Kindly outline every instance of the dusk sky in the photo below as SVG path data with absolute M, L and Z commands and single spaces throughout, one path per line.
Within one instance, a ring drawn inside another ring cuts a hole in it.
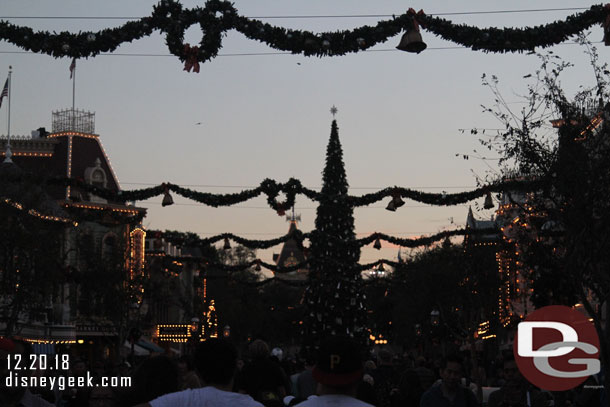
M 232 31 L 225 37 L 218 57 L 201 65 L 201 73 L 186 73 L 180 60 L 169 53 L 161 33 L 121 46 L 115 53 L 77 61 L 76 107 L 96 112 L 96 129 L 124 190 L 170 182 L 208 192 L 235 192 L 256 186 L 267 177 L 283 183 L 293 176 L 311 188 L 319 188 L 332 117 L 329 110 L 335 104 L 347 175 L 352 194 L 359 195 L 395 185 L 435 192 L 458 192 L 476 187 L 476 177 L 483 177 L 497 165 L 495 160 L 464 159 L 455 155 L 483 151 L 476 137 L 458 129 L 499 128 L 499 122 L 482 112 L 481 105 L 494 105 L 493 94 L 481 84 L 481 74 L 498 75 L 505 99 L 519 112 L 527 86 L 523 76 L 534 72 L 540 61 L 535 55 L 490 54 L 463 48 L 422 31 L 428 49 L 418 55 L 395 50 L 400 34 L 367 52 L 321 58 L 284 54 Z M 430 14 L 590 7 L 594 2 L 553 0 L 523 1 L 463 1 L 277 0 L 234 0 L 238 13 L 250 17 L 293 16 L 335 16 L 330 18 L 260 18 L 270 24 L 319 32 L 369 25 L 405 12 L 410 7 Z M 72 83 L 69 77 L 70 60 L 26 52 L 6 42 L 0 42 L 0 79 L 3 84 L 10 64 L 13 68 L 11 134 L 24 135 L 41 126 L 51 129 L 51 111 L 72 106 Z M 143 225 L 149 229 L 192 231 L 205 237 L 228 231 L 247 238 L 268 239 L 286 234 L 289 225 L 260 198 L 232 207 L 210 208 L 174 195 L 175 205 L 161 208 L 161 197 L 136 203 L 149 209 Z M 0 19 L 9 19 L 12 23 L 53 31 L 94 31 L 123 24 L 122 19 L 67 19 L 15 17 L 140 17 L 150 15 L 155 1 L 29 0 L 2 0 Z M 378 231 L 402 237 L 425 235 L 464 225 L 469 205 L 445 208 L 428 206 L 411 201 L 394 213 L 385 210 L 386 201 L 354 211 L 358 237 Z M 445 19 L 477 26 L 515 27 L 545 24 L 583 10 L 572 10 L 513 13 L 443 15 Z M 565 43 L 548 49 L 575 64 L 562 81 L 569 92 L 593 82 L 592 71 L 581 46 Z M 301 231 L 312 230 L 315 218 L 315 204 L 298 195 L 295 211 L 302 215 Z M 386 246 L 379 252 L 369 247 L 363 249 L 361 262 L 396 258 L 397 248 Z M 195 45 L 201 38 L 200 28 L 194 26 L 187 31 L 186 40 Z M 0 111 L 0 135 L 7 132 L 7 110 L 4 103 Z M 603 36 L 601 26 L 591 30 L 590 40 L 598 43 Z M 185 9 L 204 5 L 201 1 L 184 0 Z M 607 60 L 608 49 L 597 43 L 602 61 Z M 275 248 L 259 254 L 267 262 Z M 493 211 L 479 211 L 477 216 L 489 218 Z M 385 17 L 338 17 L 375 14 Z

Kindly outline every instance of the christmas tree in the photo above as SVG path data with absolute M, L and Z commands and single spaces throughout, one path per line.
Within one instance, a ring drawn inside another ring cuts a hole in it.
M 355 338 L 365 344 L 368 337 L 364 327 L 366 315 L 361 275 L 358 265 L 360 249 L 355 240 L 353 210 L 348 200 L 348 185 L 342 155 L 342 148 L 339 140 L 337 122 L 333 120 L 323 176 L 322 198 L 317 209 L 316 227 L 311 236 L 310 257 L 310 269 L 305 297 L 306 312 L 303 327 L 303 338 L 307 347 L 317 346 L 323 338 L 333 335 L 346 335 Z

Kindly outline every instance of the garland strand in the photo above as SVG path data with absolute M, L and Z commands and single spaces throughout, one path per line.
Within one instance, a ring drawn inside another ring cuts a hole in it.
M 216 57 L 222 45 L 222 37 L 231 29 L 237 30 L 249 39 L 262 42 L 275 49 L 308 56 L 338 56 L 365 50 L 389 39 L 404 30 L 418 30 L 419 26 L 447 40 L 475 50 L 482 50 L 486 52 L 526 52 L 538 47 L 547 47 L 558 44 L 596 24 L 602 24 L 607 32 L 610 10 L 608 6 L 594 5 L 587 11 L 569 16 L 564 20 L 534 27 L 518 28 L 480 28 L 454 23 L 445 19 L 428 16 L 421 10 L 418 14 L 411 8 L 406 13 L 389 20 L 380 21 L 374 26 L 363 26 L 350 30 L 316 33 L 274 26 L 241 16 L 229 1 L 208 0 L 203 8 L 184 9 L 177 0 L 163 0 L 153 7 L 151 16 L 128 22 L 119 27 L 93 32 L 80 32 L 76 34 L 64 31 L 59 33 L 44 31 L 35 31 L 28 27 L 14 25 L 6 21 L 0 21 L 0 38 L 28 51 L 59 57 L 84 58 L 93 57 L 103 52 L 113 52 L 122 44 L 148 36 L 157 30 L 164 33 L 169 51 L 186 64 L 183 70 L 199 72 L 199 65 Z M 195 23 L 202 29 L 202 38 L 198 45 L 192 46 L 184 41 L 184 32 Z
M 312 200 L 319 202 L 329 197 L 320 193 L 302 186 L 301 182 L 297 179 L 291 178 L 285 183 L 281 183 L 268 179 L 263 180 L 258 187 L 233 194 L 216 194 L 200 192 L 169 183 L 164 183 L 157 186 L 137 190 L 115 191 L 95 186 L 77 178 L 63 178 L 52 178 L 42 181 L 51 184 L 57 184 L 79 188 L 85 191 L 112 201 L 140 201 L 166 194 L 170 191 L 174 192 L 186 198 L 212 207 L 229 206 L 244 202 L 263 194 L 267 195 L 267 201 L 270 207 L 283 216 L 285 211 L 294 205 L 296 194 L 302 194 Z M 383 189 L 377 192 L 359 196 L 331 197 L 333 199 L 347 199 L 348 205 L 355 207 L 366 206 L 377 202 L 387 197 L 402 197 L 430 205 L 449 206 L 468 202 L 492 192 L 513 191 L 533 191 L 543 188 L 545 184 L 542 180 L 506 180 L 501 182 L 480 187 L 474 190 L 455 193 L 429 193 L 396 186 Z M 278 197 L 281 192 L 287 197 L 284 201 L 278 201 Z M 12 181 L 18 181 L 24 179 L 21 177 Z
M 485 186 L 469 191 L 454 193 L 430 193 L 399 187 L 389 187 L 375 193 L 368 194 L 357 197 L 352 196 L 348 196 L 348 202 L 351 206 L 356 207 L 369 205 L 379 201 L 389 196 L 407 198 L 422 203 L 440 206 L 451 206 L 468 202 L 492 192 L 511 191 L 532 191 L 540 189 L 545 185 L 541 180 L 509 180 L 498 183 Z
M 490 234 L 498 234 L 499 236 L 500 231 L 494 228 L 478 229 L 473 229 L 466 228 L 462 229 L 459 229 L 447 231 L 443 231 L 430 236 L 417 238 L 399 238 L 381 233 L 374 233 L 364 238 L 358 239 L 357 242 L 361 247 L 369 244 L 378 239 L 383 240 L 401 247 L 412 248 L 423 246 L 428 246 L 443 239 L 453 236 L 472 236 Z

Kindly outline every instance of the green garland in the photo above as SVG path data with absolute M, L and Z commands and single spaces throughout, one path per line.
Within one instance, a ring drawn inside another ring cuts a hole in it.
M 329 198 L 320 193 L 302 186 L 300 181 L 292 178 L 286 183 L 278 183 L 274 180 L 266 179 L 256 188 L 232 194 L 213 194 L 196 191 L 169 183 L 165 183 L 155 187 L 129 191 L 113 191 L 88 184 L 81 180 L 63 178 L 49 181 L 49 183 L 62 183 L 66 185 L 75 186 L 100 197 L 111 200 L 143 200 L 162 195 L 166 192 L 171 191 L 191 200 L 213 207 L 228 206 L 247 201 L 264 193 L 271 208 L 281 213 L 294 205 L 296 194 L 302 194 L 312 200 L 319 202 Z M 492 192 L 511 191 L 531 191 L 543 188 L 545 184 L 540 180 L 509 180 L 485 186 L 469 191 L 454 193 L 430 193 L 399 187 L 389 187 L 377 192 L 360 196 L 348 196 L 332 199 L 347 199 L 347 204 L 353 207 L 366 206 L 377 202 L 387 197 L 398 196 L 427 204 L 441 206 L 449 206 L 468 202 Z M 284 193 L 287 199 L 282 202 L 277 200 L 279 193 Z
M 263 180 L 258 187 L 233 194 L 215 194 L 196 191 L 169 183 L 163 183 L 157 186 L 134 190 L 116 191 L 99 187 L 86 183 L 83 179 L 62 177 L 44 178 L 31 174 L 22 174 L 6 181 L 15 182 L 34 181 L 51 185 L 58 185 L 74 187 L 111 201 L 140 201 L 163 195 L 172 191 L 186 198 L 212 207 L 229 206 L 244 202 L 263 194 L 267 195 L 267 204 L 281 215 L 295 204 L 296 194 L 302 194 L 312 200 L 319 202 L 329 199 L 326 195 L 304 187 L 298 179 L 291 178 L 285 183 L 281 183 L 268 179 Z M 374 193 L 357 196 L 347 195 L 331 199 L 347 199 L 346 204 L 352 207 L 357 207 L 370 205 L 388 197 L 400 197 L 431 205 L 448 206 L 465 203 L 493 192 L 512 191 L 531 191 L 543 189 L 548 184 L 543 180 L 507 180 L 500 182 L 480 187 L 474 190 L 455 193 L 429 193 L 395 186 L 386 188 Z M 282 201 L 277 201 L 280 193 L 284 194 L 286 199 Z
M 450 206 L 465 203 L 484 196 L 488 193 L 506 191 L 531 191 L 538 190 L 544 187 L 545 183 L 540 180 L 511 180 L 485 186 L 469 191 L 454 193 L 428 193 L 400 187 L 389 187 L 375 193 L 368 194 L 357 197 L 351 196 L 347 198 L 350 205 L 356 207 L 370 205 L 383 199 L 390 196 L 398 196 L 431 205 L 444 206 Z
M 488 52 L 519 52 L 530 51 L 537 47 L 546 47 L 561 43 L 569 37 L 585 30 L 596 24 L 605 24 L 610 9 L 598 4 L 584 12 L 567 17 L 564 21 L 558 21 L 541 26 L 522 28 L 480 28 L 454 23 L 448 20 L 427 16 L 421 10 L 418 14 L 412 9 L 390 20 L 380 21 L 374 26 L 363 26 L 350 30 L 316 33 L 273 26 L 260 21 L 241 16 L 229 1 L 208 0 L 203 8 L 184 9 L 177 0 L 163 0 L 153 8 L 151 16 L 126 23 L 120 27 L 93 32 L 81 32 L 74 34 L 69 32 L 51 33 L 47 31 L 35 31 L 28 27 L 17 26 L 5 21 L 0 21 L 0 38 L 28 51 L 59 57 L 85 58 L 95 56 L 103 52 L 113 52 L 122 44 L 151 35 L 153 31 L 158 30 L 164 33 L 169 51 L 185 63 L 185 70 L 199 72 L 199 65 L 216 57 L 222 45 L 222 38 L 228 30 L 235 29 L 250 39 L 262 42 L 275 49 L 308 56 L 336 56 L 362 51 L 386 41 L 404 30 L 413 30 L 415 20 L 425 29 L 445 39 L 472 49 Z M 202 38 L 197 47 L 184 42 L 185 30 L 197 23 L 202 31 Z
M 570 37 L 586 30 L 596 24 L 604 24 L 609 13 L 608 6 L 594 5 L 587 11 L 569 16 L 563 21 L 557 21 L 544 25 L 521 28 L 498 28 L 492 27 L 482 29 L 461 24 L 455 24 L 447 20 L 423 15 L 416 16 L 417 21 L 427 30 L 444 39 L 474 50 L 497 53 L 533 51 L 536 47 L 546 48 L 564 42 Z
M 478 229 L 475 230 L 466 228 L 440 232 L 431 236 L 416 238 L 399 238 L 381 233 L 374 233 L 364 238 L 356 240 L 361 247 L 369 244 L 378 239 L 383 240 L 401 247 L 412 248 L 423 246 L 428 246 L 443 239 L 453 236 L 472 236 L 490 234 L 498 234 L 499 237 L 500 230 L 494 228 Z
M 374 233 L 366 237 L 356 240 L 356 244 L 360 247 L 367 245 L 378 239 L 389 242 L 401 247 L 412 248 L 427 246 L 452 236 L 462 236 L 493 235 L 501 236 L 500 230 L 495 228 L 475 229 L 466 228 L 447 231 L 443 231 L 426 237 L 414 238 L 399 238 L 381 233 Z M 229 272 L 242 271 L 257 265 L 278 273 L 287 273 L 308 267 L 311 258 L 294 266 L 286 267 L 281 267 L 256 259 L 250 262 L 237 265 L 227 265 L 219 263 L 208 263 L 205 258 L 197 259 L 190 257 L 178 257 L 165 255 L 171 260 L 184 261 L 205 261 L 205 266 Z M 205 244 L 215 243 L 227 237 L 249 248 L 268 248 L 286 241 L 291 238 L 295 238 L 300 242 L 306 238 L 310 238 L 314 235 L 322 236 L 324 234 L 317 232 L 303 233 L 297 230 L 295 233 L 286 235 L 279 238 L 268 240 L 255 240 L 245 239 L 229 233 L 222 234 L 203 239 L 199 238 L 198 242 Z M 395 267 L 401 263 L 385 259 L 381 259 L 371 263 L 357 265 L 361 271 L 371 269 L 383 263 Z M 566 234 L 562 231 L 538 231 L 538 237 L 560 237 Z M 323 238 L 333 243 L 332 238 L 325 234 Z M 159 237 L 166 237 L 167 231 Z

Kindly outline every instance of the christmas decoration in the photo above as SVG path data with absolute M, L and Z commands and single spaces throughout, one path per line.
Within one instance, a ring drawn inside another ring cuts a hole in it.
M 386 208 L 386 210 L 393 211 L 391 212 L 396 211 L 396 209 L 404 205 L 405 204 L 403 200 L 401 198 L 399 193 L 397 192 L 393 192 L 392 195 L 392 199 L 388 204 Z
M 484 203 L 484 209 L 492 209 L 494 206 L 492 196 L 490 192 L 489 191 L 486 195 Z
M 394 193 L 396 194 L 393 194 L 393 200 L 395 208 L 397 208 L 402 207 L 405 203 L 401 198 L 399 194 L 398 193 Z
M 357 264 L 360 254 L 360 248 L 355 238 L 354 227 L 353 209 L 348 202 L 348 185 L 342 157 L 342 149 L 339 139 L 337 123 L 333 119 L 330 138 L 327 148 L 326 163 L 323 173 L 323 185 L 315 223 L 316 229 L 310 235 L 310 249 L 308 283 L 305 293 L 304 302 L 306 306 L 303 329 L 304 346 L 316 347 L 324 337 L 336 334 L 352 336 L 363 343 L 367 341 L 364 324 L 366 316 L 362 298 L 362 278 Z M 341 323 L 336 321 L 340 317 Z
M 322 202 L 329 198 L 322 192 L 317 192 L 303 186 L 299 180 L 292 178 L 285 183 L 278 183 L 274 180 L 266 179 L 256 188 L 232 194 L 214 194 L 196 191 L 169 183 L 163 183 L 157 186 L 135 190 L 114 191 L 86 183 L 83 179 L 62 177 L 42 178 L 32 174 L 25 173 L 13 176 L 6 182 L 36 182 L 42 184 L 68 186 L 77 188 L 108 200 L 117 202 L 145 200 L 163 194 L 174 192 L 188 199 L 213 207 L 228 206 L 247 201 L 263 194 L 267 195 L 267 202 L 272 209 L 278 212 L 294 206 L 296 194 L 302 194 L 313 201 Z M 483 196 L 490 192 L 515 191 L 530 191 L 539 190 L 546 185 L 545 180 L 511 180 L 483 186 L 474 190 L 449 194 L 445 193 L 428 193 L 400 187 L 389 187 L 377 192 L 360 196 L 345 195 L 343 198 L 350 207 L 357 207 L 370 205 L 390 196 L 392 197 L 391 205 L 395 208 L 402 205 L 402 198 L 406 198 L 423 203 L 440 206 L 450 206 L 468 202 Z M 278 202 L 277 198 L 281 192 L 287 198 L 282 202 Z
M 393 198 L 388 204 L 385 209 L 392 212 L 396 211 L 397 207 L 395 206 L 395 202 Z
M 164 196 L 162 201 L 162 205 L 163 207 L 168 206 L 174 204 L 173 199 L 170 194 L 167 186 L 166 185 L 162 185 L 164 186 Z
M 423 51 L 427 46 L 423 41 L 420 31 L 418 22 L 415 16 L 415 12 L 412 8 L 408 10 L 407 14 L 411 16 L 410 26 L 406 33 L 403 35 L 399 44 L 396 48 L 400 50 L 412 53 L 419 53 Z M 421 17 L 425 16 L 422 9 L 420 10 L 419 15 Z
M 203 8 L 184 9 L 177 0 L 164 0 L 154 6 L 151 16 L 128 22 L 119 27 L 106 29 L 96 32 L 61 32 L 35 31 L 28 27 L 19 26 L 0 20 L 0 38 L 23 49 L 56 57 L 85 58 L 92 57 L 104 52 L 113 52 L 122 44 L 148 36 L 157 30 L 164 34 L 169 51 L 185 63 L 184 71 L 199 72 L 199 64 L 216 57 L 222 45 L 222 37 L 230 30 L 237 30 L 249 39 L 262 42 L 275 49 L 308 56 L 337 56 L 365 50 L 385 41 L 401 32 L 406 31 L 398 48 L 410 52 L 420 52 L 426 47 L 418 30 L 420 27 L 444 39 L 469 48 L 489 52 L 528 52 L 537 47 L 548 47 L 565 41 L 571 36 L 582 32 L 597 24 L 603 24 L 605 32 L 605 41 L 609 43 L 607 31 L 610 8 L 595 4 L 589 10 L 569 16 L 564 20 L 534 27 L 516 28 L 477 28 L 426 15 L 423 11 L 416 13 L 411 8 L 407 13 L 379 22 L 374 26 L 363 26 L 350 30 L 316 33 L 279 27 L 241 16 L 229 1 L 217 0 L 208 0 Z M 202 31 L 202 39 L 195 47 L 184 43 L 184 34 L 188 28 L 197 23 Z
M 382 246 L 381 245 L 380 239 L 376 237 L 375 242 L 373 246 L 375 249 L 380 250 Z
M 41 213 L 34 209 L 29 209 L 25 208 L 23 204 L 14 201 L 8 198 L 4 198 L 0 197 L 0 206 L 5 207 L 8 209 L 14 210 L 16 215 L 18 216 L 24 213 L 28 215 L 39 219 L 43 221 L 52 222 L 57 222 L 66 224 L 70 224 L 72 226 L 76 226 L 79 224 L 72 219 L 70 219 L 63 217 Z

